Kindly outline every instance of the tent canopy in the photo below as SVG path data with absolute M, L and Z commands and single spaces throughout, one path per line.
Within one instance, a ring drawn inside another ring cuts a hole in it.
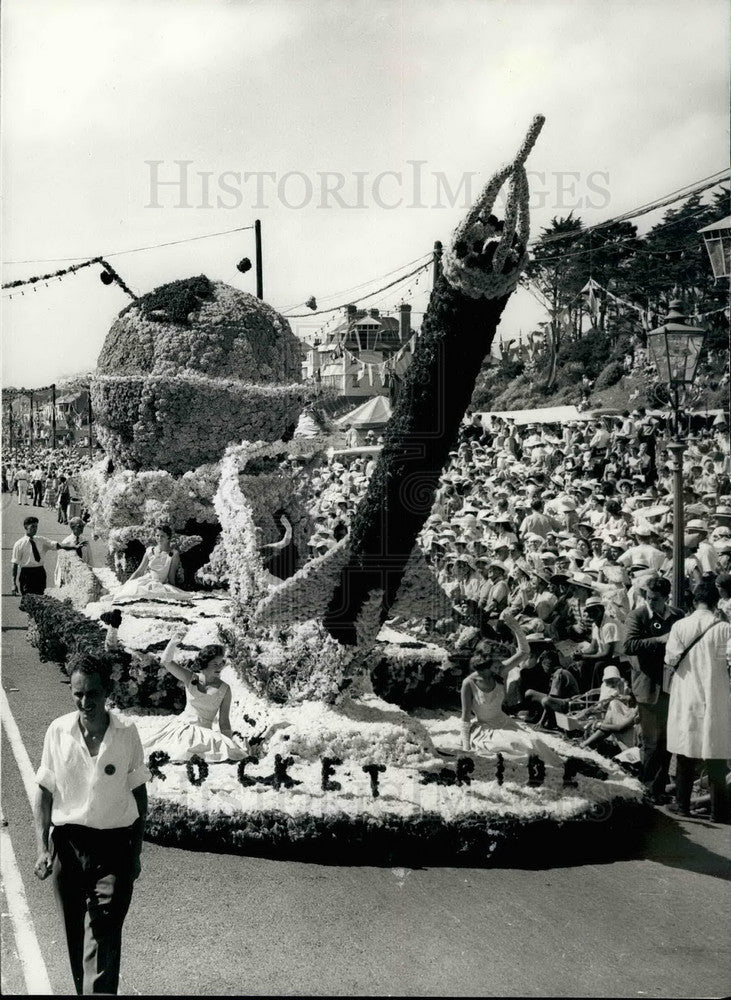
M 534 423 L 560 423 L 578 420 L 587 420 L 587 413 L 582 413 L 573 405 L 559 406 L 510 411 L 487 411 L 479 414 L 484 422 L 486 417 L 499 417 L 503 419 L 512 418 L 517 426 Z
M 389 401 L 386 397 L 379 395 L 370 398 L 350 412 L 333 421 L 337 427 L 342 427 L 349 424 L 359 430 L 375 429 L 384 427 L 390 418 L 392 413 Z

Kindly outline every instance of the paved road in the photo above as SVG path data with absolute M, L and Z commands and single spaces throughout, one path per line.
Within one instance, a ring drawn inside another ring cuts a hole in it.
M 513 869 L 437 868 L 393 869 L 357 866 L 338 867 L 190 852 L 146 844 L 141 877 L 126 926 L 122 989 L 126 994 L 199 995 L 361 995 L 705 997 L 729 994 L 729 829 L 698 821 L 679 824 L 658 812 L 643 849 L 634 858 L 603 864 Z M 3 686 L 33 765 L 37 767 L 45 728 L 54 716 L 72 710 L 68 689 L 55 666 L 40 663 L 24 632 L 27 622 L 10 593 L 9 554 L 26 512 L 3 496 Z M 34 849 L 30 806 L 5 736 L 2 745 L 2 804 L 53 990 L 63 994 L 72 991 L 60 925 L 53 906 L 51 886 L 33 878 Z M 3 993 L 18 992 L 22 979 L 2 895 Z M 59 539 L 64 531 L 47 511 L 41 511 L 41 533 Z

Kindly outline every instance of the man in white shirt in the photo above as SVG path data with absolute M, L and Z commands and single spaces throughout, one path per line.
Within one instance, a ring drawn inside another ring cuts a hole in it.
M 28 505 L 28 484 L 29 474 L 26 466 L 21 463 L 15 472 L 15 481 L 17 489 L 18 501 L 18 505 Z
M 716 574 L 718 565 L 718 554 L 713 546 L 707 541 L 708 528 L 701 519 L 690 519 L 685 527 L 686 533 L 697 545 L 695 554 L 703 574 Z
M 11 559 L 12 565 L 13 595 L 29 593 L 34 594 L 43 594 L 47 584 L 46 571 L 43 565 L 43 555 L 50 550 L 81 551 L 89 544 L 85 541 L 71 544 L 67 542 L 55 542 L 37 534 L 38 524 L 38 517 L 28 516 L 24 521 L 25 535 L 14 544 Z
M 584 607 L 585 614 L 591 621 L 591 638 L 589 648 L 583 652 L 576 653 L 575 658 L 581 662 L 582 691 L 587 691 L 599 686 L 604 668 L 611 663 L 616 664 L 622 652 L 622 634 L 621 627 L 617 621 L 606 614 L 604 602 L 600 596 L 592 595 L 586 601 Z
M 110 667 L 103 658 L 86 653 L 75 656 L 69 663 L 71 693 L 78 710 L 52 721 L 46 734 L 41 762 L 36 777 L 38 788 L 34 809 L 38 854 L 34 872 L 43 881 L 53 872 L 56 892 L 63 915 L 72 974 L 78 994 L 117 994 L 123 923 L 130 903 L 135 879 L 139 876 L 144 820 L 147 809 L 146 781 L 150 778 L 138 732 L 133 724 L 125 723 L 106 710 L 106 699 L 111 689 Z
M 639 523 L 633 531 L 638 543 L 625 551 L 616 561 L 621 565 L 627 567 L 643 563 L 652 570 L 659 571 L 665 562 L 665 554 L 652 543 L 656 536 L 654 531 L 648 523 Z

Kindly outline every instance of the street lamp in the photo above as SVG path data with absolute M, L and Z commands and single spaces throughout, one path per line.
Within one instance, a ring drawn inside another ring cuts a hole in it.
M 710 261 L 715 279 L 728 277 L 731 272 L 731 216 L 707 226 L 698 231 L 703 237 L 705 245 Z
M 673 604 L 680 608 L 683 600 L 684 564 L 683 456 L 687 445 L 681 434 L 680 417 L 681 394 L 693 383 L 705 335 L 705 329 L 688 325 L 679 300 L 670 302 L 670 310 L 663 325 L 647 334 L 649 355 L 657 370 L 660 380 L 668 385 L 674 418 L 674 440 L 668 444 L 668 449 L 673 457 L 674 473 L 673 553 Z

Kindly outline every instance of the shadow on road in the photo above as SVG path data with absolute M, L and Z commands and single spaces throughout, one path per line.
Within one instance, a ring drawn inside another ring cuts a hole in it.
M 724 842 L 728 847 L 728 828 L 719 826 L 708 821 L 695 820 L 682 823 L 655 809 L 654 814 L 654 822 L 645 832 L 640 858 L 672 867 L 729 881 L 731 877 L 731 864 L 728 858 L 698 842 L 705 830 L 724 838 Z M 697 830 L 697 838 L 690 835 Z

